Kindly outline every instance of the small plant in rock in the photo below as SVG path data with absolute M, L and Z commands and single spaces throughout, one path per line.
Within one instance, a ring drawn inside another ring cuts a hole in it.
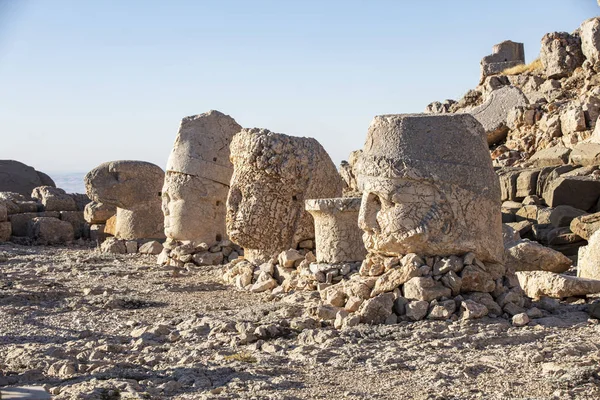
M 518 65 L 514 67 L 508 68 L 501 72 L 504 75 L 518 75 L 526 73 L 532 73 L 543 69 L 543 65 L 539 57 L 532 62 L 528 64 L 524 64 Z

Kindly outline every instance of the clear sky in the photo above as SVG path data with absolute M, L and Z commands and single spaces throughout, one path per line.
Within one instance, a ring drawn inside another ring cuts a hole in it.
M 480 58 L 490 53 L 494 44 L 507 39 L 524 42 L 528 62 L 538 56 L 540 39 L 546 32 L 575 30 L 583 20 L 600 14 L 596 0 L 454 0 L 369 1 L 341 0 L 238 0 L 185 1 L 119 0 L 0 0 L 0 159 L 16 159 L 48 172 L 85 172 L 106 160 L 133 159 L 150 161 L 164 168 L 181 118 L 215 109 L 233 116 L 243 127 L 261 127 L 289 135 L 317 137 L 337 165 L 351 151 L 362 147 L 370 119 L 376 114 L 421 112 L 429 102 L 458 97 L 477 84 Z

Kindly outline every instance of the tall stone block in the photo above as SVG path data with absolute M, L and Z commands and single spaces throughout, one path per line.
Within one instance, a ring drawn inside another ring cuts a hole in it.
M 181 123 L 167 166 L 167 170 L 162 191 L 162 207 L 164 215 L 164 229 L 167 237 L 177 240 L 187 240 L 212 245 L 226 237 L 225 219 L 226 215 L 226 201 L 233 168 L 230 159 L 230 144 L 233 136 L 243 128 L 231 117 L 213 110 L 206 113 L 184 118 Z

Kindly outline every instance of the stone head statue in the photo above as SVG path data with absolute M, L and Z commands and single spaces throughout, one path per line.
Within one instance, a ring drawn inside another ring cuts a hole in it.
M 162 207 L 164 215 L 164 230 L 167 237 L 178 240 L 187 240 L 211 244 L 226 238 L 225 219 L 226 209 L 225 205 L 233 168 L 229 158 L 231 138 L 242 129 L 233 118 L 218 111 L 212 110 L 203 114 L 187 117 L 182 120 L 167 166 L 167 170 L 162 191 Z
M 108 162 L 104 163 L 90 171 L 84 178 L 87 194 L 93 201 L 117 207 L 116 222 L 116 236 L 121 239 L 163 238 L 163 218 L 161 210 L 161 189 L 164 178 L 164 171 L 159 167 L 148 162 L 127 160 Z
M 300 241 L 314 238 L 314 229 L 312 217 L 304 209 L 304 199 L 340 197 L 344 184 L 329 156 L 318 142 L 312 138 L 295 137 L 271 132 L 265 129 L 244 129 L 234 137 L 231 146 L 231 158 L 234 168 L 227 204 L 227 232 L 231 240 L 244 248 L 246 258 L 255 263 L 263 262 L 284 250 L 295 248 Z
M 364 232 L 363 240 L 369 253 L 395 256 L 411 253 L 432 256 L 454 255 L 474 252 L 479 259 L 486 261 L 502 261 L 502 243 L 499 181 L 493 169 L 484 131 L 480 123 L 468 114 L 377 115 L 370 125 L 366 142 L 355 166 L 359 188 L 364 191 L 359 216 L 359 225 Z

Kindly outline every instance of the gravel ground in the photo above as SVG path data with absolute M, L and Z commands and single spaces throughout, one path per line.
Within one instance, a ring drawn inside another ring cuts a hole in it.
M 533 304 L 543 312 L 527 326 L 518 328 L 501 318 L 472 321 L 426 321 L 377 326 L 360 325 L 339 332 L 311 318 L 310 307 L 319 302 L 316 293 L 298 293 L 281 298 L 238 291 L 222 283 L 220 269 L 200 267 L 189 272 L 156 267 L 152 256 L 133 255 L 121 256 L 103 254 L 85 247 L 27 247 L 0 245 L 0 392 L 3 386 L 42 385 L 58 399 L 390 399 L 600 399 L 600 326 L 597 320 L 589 320 L 583 300 L 564 303 L 548 300 Z

